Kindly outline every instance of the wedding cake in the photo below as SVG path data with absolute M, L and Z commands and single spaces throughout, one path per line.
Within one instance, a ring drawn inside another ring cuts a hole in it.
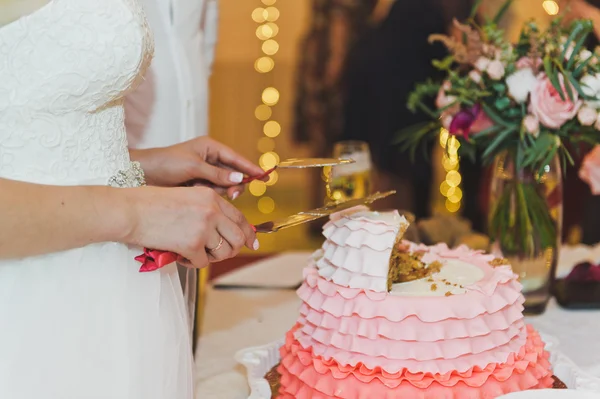
M 333 215 L 324 228 L 325 242 L 305 270 L 304 281 L 298 292 L 302 304 L 296 325 L 287 333 L 285 343 L 280 349 L 281 363 L 269 374 L 276 398 L 410 399 L 464 399 L 495 398 L 514 391 L 552 387 L 554 381 L 548 354 L 538 333 L 524 323 L 521 287 L 506 261 L 466 247 L 450 249 L 444 244 L 425 246 L 403 241 L 402 236 L 408 226 L 406 219 L 397 212 L 377 213 L 361 207 Z

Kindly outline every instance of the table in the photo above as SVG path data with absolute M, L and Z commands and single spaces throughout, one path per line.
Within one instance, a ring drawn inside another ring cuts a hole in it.
M 216 290 L 209 287 L 207 291 L 207 298 L 203 330 L 196 355 L 196 378 L 197 398 L 226 399 L 247 399 L 248 389 L 243 368 L 237 365 L 233 357 L 238 350 L 271 342 L 281 338 L 296 321 L 300 301 L 293 290 Z M 560 349 L 585 371 L 600 378 L 600 311 L 569 311 L 561 309 L 555 302 L 551 301 L 546 312 L 542 316 L 528 317 L 527 321 L 543 332 L 550 334 L 559 339 Z

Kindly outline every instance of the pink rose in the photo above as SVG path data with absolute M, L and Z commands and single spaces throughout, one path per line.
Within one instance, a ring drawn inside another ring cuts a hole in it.
M 435 104 L 438 109 L 444 108 L 456 102 L 457 98 L 451 95 L 447 95 L 446 92 L 450 90 L 452 86 L 449 81 L 445 81 L 439 89 Z M 461 107 L 457 102 L 455 105 L 445 110 L 444 113 L 453 114 L 457 113 Z
M 523 126 L 527 132 L 535 137 L 539 136 L 539 121 L 537 117 L 533 115 L 527 115 L 523 120 Z
M 490 59 L 482 56 L 477 59 L 474 65 L 476 69 L 482 72 L 486 71 L 491 61 Z
M 543 62 L 541 58 L 536 58 L 535 61 L 530 57 L 521 57 L 516 63 L 517 70 L 518 69 L 531 68 L 531 69 L 536 70 L 541 66 Z
M 598 117 L 598 112 L 593 108 L 583 105 L 579 110 L 577 116 L 580 123 L 584 126 L 592 126 L 596 121 Z
M 594 195 L 600 195 L 600 146 L 596 146 L 588 155 L 586 155 L 582 163 L 582 165 L 579 171 L 579 175 L 582 180 L 589 184 L 591 190 Z
M 564 123 L 574 118 L 582 104 L 575 89 L 572 87 L 573 98 L 572 102 L 567 96 L 563 76 L 559 73 L 559 81 L 565 96 L 565 100 L 561 99 L 559 94 L 545 74 L 540 74 L 537 79 L 537 82 L 530 96 L 530 112 L 538 118 L 541 124 L 549 128 L 556 129 L 560 128 Z
M 487 67 L 486 71 L 489 77 L 494 80 L 499 80 L 503 77 L 505 73 L 505 69 L 504 66 L 501 61 L 497 60 L 492 60 Z
M 478 84 L 480 83 L 482 78 L 480 73 L 476 70 L 471 70 L 468 75 L 471 80 Z

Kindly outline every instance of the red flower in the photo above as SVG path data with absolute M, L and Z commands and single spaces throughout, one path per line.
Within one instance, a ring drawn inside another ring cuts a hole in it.
M 476 104 L 470 108 L 462 108 L 453 118 L 448 129 L 450 134 L 457 136 L 458 135 L 462 135 L 466 140 L 472 133 L 477 133 L 492 126 L 492 122 L 491 121 L 482 109 L 481 104 Z

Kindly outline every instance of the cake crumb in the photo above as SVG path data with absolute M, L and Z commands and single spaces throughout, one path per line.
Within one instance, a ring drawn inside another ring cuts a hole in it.
M 425 281 L 430 282 L 434 282 L 433 278 L 430 277 Z
M 403 252 L 409 252 L 410 246 L 409 244 L 402 242 L 401 242 L 397 244 L 397 247 L 398 251 Z
M 494 267 L 502 266 L 506 265 L 510 265 L 510 262 L 505 258 L 496 258 L 488 263 Z
M 447 291 L 445 294 L 446 297 L 453 295 L 450 291 Z
M 451 285 L 453 284 L 447 281 L 444 283 L 447 285 Z
M 437 284 L 432 284 L 431 287 L 431 291 L 436 291 L 437 289 Z

